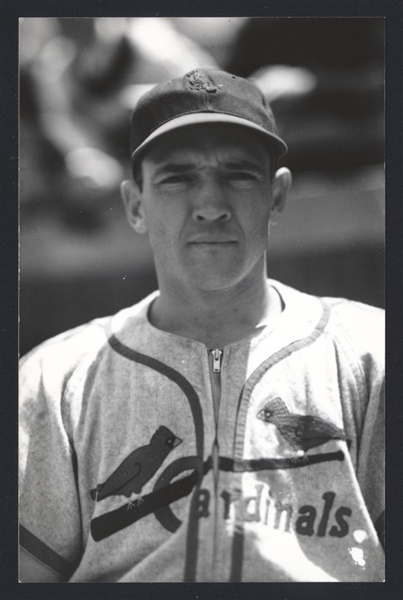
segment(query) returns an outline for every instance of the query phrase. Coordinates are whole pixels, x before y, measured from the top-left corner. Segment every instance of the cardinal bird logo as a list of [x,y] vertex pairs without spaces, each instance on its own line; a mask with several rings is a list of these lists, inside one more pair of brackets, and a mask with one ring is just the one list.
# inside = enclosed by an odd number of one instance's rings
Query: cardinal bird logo
[[[150,440],[149,444],[143,446],[136,449],[128,456],[123,461],[104,483],[98,484],[96,488],[90,491],[91,498],[98,502],[112,495],[122,495],[130,499],[133,494],[140,494],[142,487],[152,478],[167,456],[172,450],[182,443],[182,440],[176,436],[166,426],[160,426],[153,435]],[[133,504],[130,500],[128,504]]]
[[319,417],[313,416],[305,416],[290,412],[285,404],[281,399],[277,397],[267,403],[264,407],[257,415],[258,418],[267,423],[273,424],[277,429],[281,435],[291,446],[295,450],[305,452],[311,448],[325,444],[328,441],[333,439],[346,440],[344,432],[331,423],[326,421]]
[[209,93],[213,93],[217,92],[217,88],[208,76],[200,70],[196,69],[187,75],[189,78],[189,88],[196,90],[204,90]]

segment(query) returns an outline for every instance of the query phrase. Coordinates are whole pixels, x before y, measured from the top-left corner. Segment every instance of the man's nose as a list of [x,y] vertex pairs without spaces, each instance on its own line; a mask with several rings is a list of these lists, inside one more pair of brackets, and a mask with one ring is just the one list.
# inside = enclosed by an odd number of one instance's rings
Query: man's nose
[[202,187],[198,192],[197,196],[194,200],[193,217],[194,221],[228,221],[231,217],[231,211],[225,195],[218,185],[210,181],[204,185]]

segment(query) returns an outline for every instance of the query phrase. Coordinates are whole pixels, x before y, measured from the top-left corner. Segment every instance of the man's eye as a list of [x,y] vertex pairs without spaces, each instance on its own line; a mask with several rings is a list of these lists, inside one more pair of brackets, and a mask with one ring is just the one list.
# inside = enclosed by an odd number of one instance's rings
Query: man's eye
[[171,184],[182,183],[190,181],[191,178],[190,175],[182,174],[177,174],[179,175],[175,175],[169,176],[163,179],[161,183],[164,184]]
[[228,175],[229,179],[235,181],[252,181],[257,179],[256,175],[252,173],[248,172],[233,172]]

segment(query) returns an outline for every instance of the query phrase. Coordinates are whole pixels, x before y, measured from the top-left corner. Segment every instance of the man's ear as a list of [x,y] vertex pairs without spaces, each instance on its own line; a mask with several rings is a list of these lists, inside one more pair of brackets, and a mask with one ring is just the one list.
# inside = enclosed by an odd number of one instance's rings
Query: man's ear
[[286,200],[292,181],[291,171],[287,167],[282,167],[276,171],[274,178],[272,192],[272,203],[270,219],[270,223],[275,226],[285,205]]
[[129,180],[124,180],[120,186],[121,196],[123,200],[127,219],[131,227],[138,233],[146,233],[148,229],[146,216],[144,209],[142,194],[136,182]]

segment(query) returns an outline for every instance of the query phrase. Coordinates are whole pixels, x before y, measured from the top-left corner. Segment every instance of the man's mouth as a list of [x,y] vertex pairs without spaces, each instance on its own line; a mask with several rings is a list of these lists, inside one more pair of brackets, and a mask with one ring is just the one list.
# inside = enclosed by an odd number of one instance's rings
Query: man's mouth
[[190,244],[199,245],[223,245],[234,244],[237,242],[233,241],[199,241],[195,242],[190,242]]
[[237,240],[227,237],[207,237],[196,237],[189,240],[189,244],[212,245],[229,244],[233,244],[237,243]]

